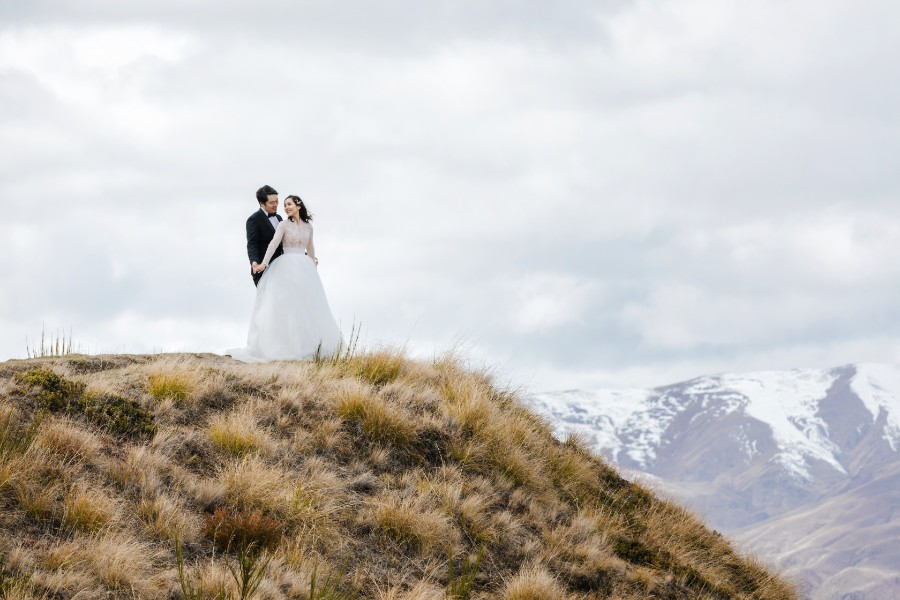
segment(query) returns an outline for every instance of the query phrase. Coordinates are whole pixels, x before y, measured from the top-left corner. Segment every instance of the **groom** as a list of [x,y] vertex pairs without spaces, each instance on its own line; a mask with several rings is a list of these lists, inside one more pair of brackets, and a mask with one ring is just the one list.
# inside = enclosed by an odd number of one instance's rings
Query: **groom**
[[[277,214],[278,202],[278,192],[270,186],[266,185],[257,190],[256,195],[259,205],[259,210],[253,213],[246,221],[247,249],[254,285],[258,285],[263,272],[259,267],[264,258],[268,246],[274,236],[275,231],[278,225],[282,220],[281,216]],[[272,261],[283,254],[283,250],[280,244],[273,256]]]

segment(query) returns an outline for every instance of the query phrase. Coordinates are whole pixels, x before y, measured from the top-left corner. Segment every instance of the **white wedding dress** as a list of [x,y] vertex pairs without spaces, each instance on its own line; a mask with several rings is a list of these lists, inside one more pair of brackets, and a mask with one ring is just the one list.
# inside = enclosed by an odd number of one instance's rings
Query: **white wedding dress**
[[[309,223],[286,220],[279,224],[263,260],[268,266],[258,284],[255,304],[251,317],[246,348],[230,349],[225,353],[243,362],[256,362],[310,358],[316,355],[330,356],[340,351],[343,342],[341,332],[330,310],[323,286],[314,262],[313,228]],[[283,245],[284,254],[268,265],[279,244]]]

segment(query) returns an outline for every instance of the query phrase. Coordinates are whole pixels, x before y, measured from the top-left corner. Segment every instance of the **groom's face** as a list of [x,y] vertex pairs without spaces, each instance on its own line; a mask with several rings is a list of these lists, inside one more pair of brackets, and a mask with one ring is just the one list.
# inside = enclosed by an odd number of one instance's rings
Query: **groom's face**
[[269,214],[276,213],[278,206],[278,194],[271,194],[267,196],[267,200],[262,206]]

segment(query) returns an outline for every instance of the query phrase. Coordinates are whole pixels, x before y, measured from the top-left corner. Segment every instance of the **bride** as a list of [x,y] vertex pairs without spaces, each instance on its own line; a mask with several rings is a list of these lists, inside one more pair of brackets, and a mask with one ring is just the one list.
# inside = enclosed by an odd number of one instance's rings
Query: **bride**
[[[342,345],[341,332],[332,314],[318,273],[313,238],[312,216],[299,196],[291,195],[284,199],[284,211],[289,219],[279,223],[262,262],[255,270],[263,272],[250,322],[247,347],[227,351],[228,355],[246,362],[310,358],[318,355],[329,356],[339,352]],[[271,261],[279,244],[283,245],[284,254]]]

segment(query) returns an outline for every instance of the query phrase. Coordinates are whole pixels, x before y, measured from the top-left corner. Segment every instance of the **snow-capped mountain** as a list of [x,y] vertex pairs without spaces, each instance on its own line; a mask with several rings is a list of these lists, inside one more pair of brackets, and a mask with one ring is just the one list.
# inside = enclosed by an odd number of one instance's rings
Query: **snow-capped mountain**
[[[565,391],[537,394],[529,398],[535,407],[553,420],[560,435],[576,432],[597,450],[628,472],[650,478],[655,485],[680,497],[717,527],[758,543],[752,532],[783,515],[805,512],[837,497],[851,495],[900,465],[900,365],[858,364],[823,370],[810,369],[707,376],[668,386],[642,390]],[[821,573],[811,579],[821,582],[842,580],[833,573]],[[794,561],[793,566],[810,578],[808,566]],[[828,569],[835,569],[840,559],[830,561]],[[900,540],[896,540],[896,555],[900,558]]]

